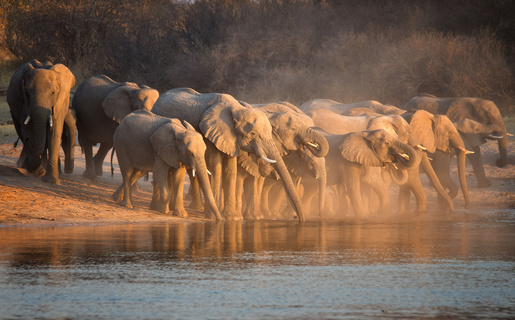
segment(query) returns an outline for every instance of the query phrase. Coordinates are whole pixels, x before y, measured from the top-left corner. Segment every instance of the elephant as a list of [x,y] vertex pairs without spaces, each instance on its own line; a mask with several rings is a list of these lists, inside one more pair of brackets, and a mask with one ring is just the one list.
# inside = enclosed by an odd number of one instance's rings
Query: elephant
[[[218,93],[200,93],[190,88],[177,88],[168,91],[161,95],[152,108],[152,112],[162,116],[184,120],[190,123],[197,131],[201,132],[206,140],[207,148],[208,168],[213,170],[212,185],[217,203],[223,207],[223,217],[229,220],[240,220],[244,217],[236,209],[237,157],[241,150],[252,153],[272,164],[278,174],[300,222],[305,220],[300,200],[288,170],[277,148],[272,135],[272,127],[267,117],[263,111],[243,105],[230,95]],[[222,203],[222,186],[224,199]]]
[[[180,217],[188,217],[183,204],[183,193],[186,167],[196,172],[207,203],[214,214],[217,220],[223,220],[216,205],[209,181],[207,167],[205,161],[205,153],[206,147],[202,135],[196,131],[189,123],[156,115],[149,111],[142,109],[134,112],[125,117],[115,131],[113,140],[123,180],[122,184],[113,195],[113,199],[125,207],[132,208],[131,197],[131,186],[146,173],[152,171],[155,185],[152,201],[150,207],[166,214],[169,209],[170,200],[173,200],[173,212]],[[170,196],[170,189],[173,189],[173,197]]]
[[357,102],[348,104],[344,104],[330,99],[313,99],[302,104],[300,108],[303,112],[307,113],[314,110],[323,109],[332,111],[338,114],[351,116],[355,115],[355,108],[360,114],[373,113],[387,115],[400,115],[406,112],[406,111],[391,105],[386,105],[374,100],[370,100]]
[[[503,167],[507,165],[508,158],[507,151],[507,135],[506,128],[499,110],[493,101],[483,99],[468,97],[446,98],[439,98],[433,95],[425,94],[410,98],[404,105],[403,109],[408,111],[421,110],[425,110],[431,113],[436,114],[446,115],[452,122],[456,122],[466,118],[476,121],[485,125],[497,124],[501,129],[502,138],[498,140],[498,145],[500,157],[496,162],[497,167]],[[474,153],[469,154],[468,157],[473,167],[474,172],[477,179],[477,187],[482,188],[491,186],[491,181],[486,178],[481,158],[481,152],[479,146],[471,148]]]
[[[113,146],[113,135],[121,120],[133,111],[141,109],[150,110],[159,96],[159,92],[147,86],[140,86],[130,82],[118,83],[104,75],[97,75],[86,80],[80,84],[72,100],[72,108],[76,112],[79,141],[85,155],[86,168],[82,175],[89,179],[94,180],[103,174],[102,166],[106,155]],[[93,158],[93,146],[100,142],[100,147]]]
[[[412,114],[405,114],[406,119],[410,123],[411,131],[421,145],[423,146],[433,159],[432,166],[442,186],[448,186],[447,176],[450,180],[449,169],[449,164],[441,161],[439,157],[450,158],[451,150],[454,150],[458,159],[458,171],[459,179],[465,203],[465,208],[469,208],[469,199],[465,173],[465,159],[466,155],[472,153],[465,148],[465,144],[456,128],[447,116],[430,113],[424,110],[419,110]],[[449,198],[455,198],[457,194],[457,186],[455,189],[450,189]],[[440,202],[445,199],[448,203],[449,201],[439,190],[438,197]],[[438,192],[439,187],[435,186]],[[405,196],[409,198],[409,194]]]
[[[322,210],[325,199],[326,180],[325,171],[325,166],[323,161],[312,161],[312,157],[322,158],[328,153],[328,145],[325,137],[311,128],[314,126],[312,119],[293,105],[287,102],[275,102],[273,103],[251,105],[251,107],[264,111],[268,118],[272,126],[274,139],[277,147],[281,155],[288,158],[287,166],[292,174],[291,166],[302,167],[306,167],[312,164],[316,167],[312,170],[318,172],[314,175],[317,179],[319,188],[318,189],[320,196],[319,209]],[[257,165],[255,157],[238,157],[238,163],[246,169],[250,174],[249,180],[264,179],[265,174],[258,172],[260,170],[268,173],[274,170],[270,168],[266,169],[261,167],[271,165],[262,161],[260,165]],[[251,189],[254,190],[253,205],[251,206],[255,212],[251,213],[250,216],[261,217],[264,215],[271,216],[271,212],[267,206],[268,201],[261,196],[261,188],[252,186]],[[277,181],[274,173],[271,181]],[[263,185],[264,181],[254,182]],[[300,172],[297,172],[296,177],[301,176]],[[267,198],[267,192],[263,197]]]
[[333,134],[327,133],[326,138],[330,146],[329,151],[325,158],[327,171],[327,185],[331,186],[335,185],[344,187],[350,199],[351,204],[357,217],[360,218],[364,217],[365,211],[362,200],[361,193],[361,182],[368,182],[378,195],[381,203],[380,208],[385,211],[389,211],[389,198],[387,190],[382,183],[376,183],[368,172],[370,168],[376,167],[380,167],[397,162],[401,163],[406,167],[412,166],[414,157],[414,151],[412,147],[401,142],[382,128],[378,130],[355,132],[344,134]]
[[[43,63],[36,60],[32,60],[18,68],[11,78],[7,92],[7,99],[16,131],[23,144],[22,156],[19,161],[22,167],[35,174],[41,175],[44,182],[59,184],[59,150],[63,136],[64,127],[66,122],[67,128],[64,134],[69,134],[69,140],[65,138],[63,146],[67,155],[65,167],[65,172],[70,174],[73,170],[73,158],[76,130],[73,117],[69,111],[70,91],[75,84],[75,77],[69,69],[62,64],[53,65],[49,62]],[[48,157],[45,169],[42,165],[42,155],[48,151]]]

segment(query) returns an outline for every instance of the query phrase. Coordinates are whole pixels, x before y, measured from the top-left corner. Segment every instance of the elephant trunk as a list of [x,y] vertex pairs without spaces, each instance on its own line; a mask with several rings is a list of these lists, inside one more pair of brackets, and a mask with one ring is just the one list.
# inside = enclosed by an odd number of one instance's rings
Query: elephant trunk
[[393,141],[394,148],[393,148],[395,152],[395,157],[403,166],[408,167],[415,165],[416,161],[416,159],[415,150],[409,145],[396,140],[397,141]]
[[201,188],[204,194],[207,203],[212,212],[214,213],[216,220],[223,220],[223,219],[219,211],[215,201],[208,175],[207,167],[204,160],[202,159],[196,161],[192,167],[197,171],[197,177]]
[[458,163],[458,169],[459,179],[462,190],[462,191],[464,197],[465,205],[466,210],[469,206],[469,198],[467,185],[466,181],[465,170],[465,162],[466,156],[464,150],[459,148],[456,148],[456,152]]
[[264,142],[264,148],[267,152],[264,154],[258,151],[258,156],[264,156],[268,158],[277,161],[273,165],[275,170],[279,176],[282,182],[289,200],[298,216],[300,222],[306,221],[305,220],[300,199],[288,170],[273,141],[272,140],[268,140]]
[[396,168],[392,166],[387,166],[391,178],[394,183],[400,186],[406,184],[408,181],[408,173],[406,169],[402,168]]
[[317,170],[319,170],[319,179],[318,177],[319,183],[319,215],[321,218],[325,204],[326,195],[327,177],[325,165],[325,159],[321,159],[320,164],[321,165],[317,166]]
[[31,115],[30,121],[31,131],[30,136],[28,140],[28,146],[31,156],[36,157],[40,157],[45,149],[47,137],[47,131],[48,121],[51,115],[50,111],[42,107],[36,107],[34,112]]
[[310,150],[315,157],[325,157],[329,149],[329,145],[327,141],[323,135],[308,127],[304,132],[303,136],[305,146]]

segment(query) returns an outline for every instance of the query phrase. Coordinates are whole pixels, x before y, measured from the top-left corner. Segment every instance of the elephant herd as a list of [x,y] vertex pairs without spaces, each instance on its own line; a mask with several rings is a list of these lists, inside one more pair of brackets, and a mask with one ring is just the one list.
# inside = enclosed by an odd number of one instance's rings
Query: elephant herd
[[[77,137],[85,156],[86,168],[82,176],[92,180],[101,175],[105,157],[113,147],[116,153],[123,182],[113,194],[113,201],[131,209],[131,190],[138,179],[152,171],[153,193],[149,208],[165,213],[172,211],[176,216],[187,217],[183,192],[187,173],[190,181],[191,207],[205,212],[206,217],[221,220],[297,218],[301,221],[320,218],[324,212],[353,213],[358,219],[373,211],[391,212],[390,188],[398,185],[399,194],[397,207],[400,212],[410,211],[410,193],[415,195],[417,212],[425,212],[427,204],[427,197],[419,175],[424,172],[437,192],[439,204],[454,212],[453,200],[460,190],[450,175],[451,157],[456,154],[459,180],[466,207],[470,204],[465,176],[465,157],[469,158],[480,188],[492,185],[485,175],[479,147],[489,139],[498,139],[500,158],[496,163],[500,168],[507,164],[507,133],[500,112],[493,102],[477,98],[440,98],[430,95],[412,97],[402,108],[383,104],[372,100],[348,104],[326,99],[314,99],[297,107],[285,101],[251,105],[224,93],[200,93],[190,88],[175,88],[160,94],[157,90],[129,82],[119,83],[102,74],[83,81],[77,88],[70,105],[70,91],[76,79],[66,66],[33,60],[17,69],[10,81],[7,98],[16,131],[23,146],[18,165],[50,182],[59,183],[59,147],[63,148],[65,156],[64,172],[72,173],[74,147]],[[98,152],[93,156],[93,146],[99,144]]]

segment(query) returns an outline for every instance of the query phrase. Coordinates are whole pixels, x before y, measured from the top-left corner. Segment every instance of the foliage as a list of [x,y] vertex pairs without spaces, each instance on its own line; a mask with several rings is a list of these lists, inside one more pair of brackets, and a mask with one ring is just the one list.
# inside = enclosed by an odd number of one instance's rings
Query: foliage
[[202,92],[228,92],[243,100],[254,103],[276,100],[287,100],[297,104],[313,98],[330,98],[344,102],[374,99],[399,106],[410,97],[423,92],[443,96],[476,96],[491,99],[503,108],[512,105],[515,88],[515,21],[511,16],[515,3],[509,0],[491,2],[479,0],[444,1],[440,0],[332,0],[215,0],[177,1],[155,0],[0,0],[2,26],[0,40],[20,62],[34,58],[68,64],[79,81],[96,74],[106,74],[118,81],[133,81],[147,84],[162,91],[176,87],[188,86]]

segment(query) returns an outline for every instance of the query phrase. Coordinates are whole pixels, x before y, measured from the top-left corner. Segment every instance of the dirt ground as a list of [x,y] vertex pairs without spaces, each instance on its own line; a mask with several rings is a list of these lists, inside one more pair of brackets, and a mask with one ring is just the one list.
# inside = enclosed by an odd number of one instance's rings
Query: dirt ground
[[[138,182],[141,189],[133,194],[134,209],[126,209],[113,202],[111,195],[121,182],[121,176],[115,161],[115,175],[111,179],[109,161],[104,162],[104,175],[93,182],[82,177],[85,163],[80,147],[76,147],[75,170],[73,174],[61,174],[61,185],[49,184],[22,169],[16,168],[16,162],[22,147],[12,148],[16,137],[12,124],[4,123],[0,125],[0,226],[85,224],[98,223],[132,223],[154,221],[182,222],[206,220],[200,212],[190,211],[190,217],[183,219],[148,209],[151,196],[151,183],[142,179]],[[469,188],[472,209],[508,209],[515,210],[515,138],[510,136],[509,147],[509,164],[504,168],[497,168],[494,163],[498,156],[497,144],[492,141],[482,146],[486,175],[494,182],[491,187],[484,189],[476,189],[476,181],[472,173],[471,165],[467,163],[467,180]],[[435,193],[424,180],[428,196],[428,213],[437,209]],[[456,214],[463,212],[463,198],[460,193],[455,200]],[[457,182],[457,169],[453,166],[452,171]]]

